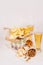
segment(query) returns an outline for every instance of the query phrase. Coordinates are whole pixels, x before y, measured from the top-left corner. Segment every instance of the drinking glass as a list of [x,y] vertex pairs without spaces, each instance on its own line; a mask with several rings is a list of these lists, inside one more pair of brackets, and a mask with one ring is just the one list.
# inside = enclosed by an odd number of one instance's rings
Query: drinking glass
[[41,51],[41,45],[42,37],[42,33],[35,33],[34,36],[35,37],[36,49]]

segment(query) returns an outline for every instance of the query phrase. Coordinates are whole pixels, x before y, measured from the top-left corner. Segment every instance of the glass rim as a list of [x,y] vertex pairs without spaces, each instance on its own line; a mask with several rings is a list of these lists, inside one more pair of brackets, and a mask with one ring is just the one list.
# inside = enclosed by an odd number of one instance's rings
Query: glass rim
[[35,32],[32,34],[43,34],[43,32]]

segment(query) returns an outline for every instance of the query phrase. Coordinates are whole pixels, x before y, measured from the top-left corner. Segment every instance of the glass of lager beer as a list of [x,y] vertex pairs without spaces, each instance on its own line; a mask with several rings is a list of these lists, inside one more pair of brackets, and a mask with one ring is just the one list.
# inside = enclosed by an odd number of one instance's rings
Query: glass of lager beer
[[35,43],[36,47],[36,49],[41,51],[41,45],[42,37],[42,33],[34,33],[35,41],[36,45]]

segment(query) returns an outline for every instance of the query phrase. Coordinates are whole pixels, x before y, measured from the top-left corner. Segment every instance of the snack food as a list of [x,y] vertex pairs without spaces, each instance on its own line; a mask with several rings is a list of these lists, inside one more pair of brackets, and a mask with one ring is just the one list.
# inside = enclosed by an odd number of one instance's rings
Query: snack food
[[27,40],[25,45],[29,46],[27,47],[32,47],[33,46],[33,42],[31,40]]
[[[28,52],[25,54],[25,59],[26,59],[26,61],[27,61],[32,58],[31,57],[34,57],[36,55],[36,49],[33,48],[28,50]],[[28,57],[28,58],[27,57]],[[26,58],[27,58],[27,59]]]
[[[33,30],[34,29],[34,26],[26,26],[27,27],[13,28],[11,29],[11,28],[5,28],[5,29],[8,29],[9,35],[6,37],[6,40],[10,41],[11,44],[11,48],[14,48],[14,50],[16,50],[17,54],[19,57],[22,57],[24,56],[27,57],[28,56],[28,59],[27,60],[32,57],[34,57],[35,56],[35,52],[37,51],[35,49],[30,49],[33,46],[33,43],[32,40],[30,39],[29,38],[31,38],[32,33],[31,33]],[[28,38],[28,39],[27,38]]]
[[36,49],[32,49],[34,48],[28,50],[28,56],[30,57],[34,57],[36,54]]
[[25,31],[24,36],[26,36],[30,34],[30,31],[31,33],[34,29],[34,26],[27,26],[26,28],[25,26]]
[[25,55],[26,51],[23,47],[17,50],[17,56],[19,57],[23,57]]

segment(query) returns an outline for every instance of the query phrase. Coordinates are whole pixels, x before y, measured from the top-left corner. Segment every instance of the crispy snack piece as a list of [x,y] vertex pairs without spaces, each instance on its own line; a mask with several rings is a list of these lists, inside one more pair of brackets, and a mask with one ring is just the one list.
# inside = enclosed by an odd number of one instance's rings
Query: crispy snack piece
[[27,47],[32,47],[33,46],[33,42],[31,40],[27,40],[25,45],[29,46]]
[[[27,62],[29,60],[31,59],[31,57],[34,57],[36,55],[36,49],[29,49],[28,52],[25,54],[25,58]],[[27,57],[28,57],[28,58]],[[27,58],[27,59],[26,58]]]
[[19,57],[23,57],[24,56],[26,52],[24,48],[23,47],[17,50],[17,56]]
[[12,43],[16,42],[15,41],[15,39],[11,39],[8,37],[4,38]]
[[24,36],[28,36],[26,35],[30,34],[30,31],[31,33],[34,29],[34,26],[27,26],[25,29],[25,30]]
[[36,49],[31,49],[29,50],[28,51],[28,56],[30,57],[34,57],[36,54]]

